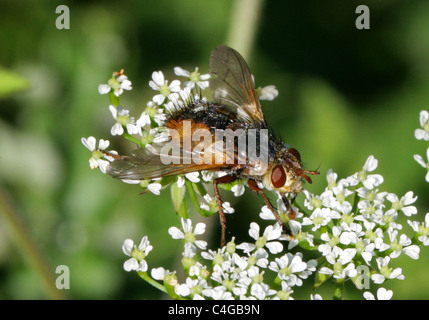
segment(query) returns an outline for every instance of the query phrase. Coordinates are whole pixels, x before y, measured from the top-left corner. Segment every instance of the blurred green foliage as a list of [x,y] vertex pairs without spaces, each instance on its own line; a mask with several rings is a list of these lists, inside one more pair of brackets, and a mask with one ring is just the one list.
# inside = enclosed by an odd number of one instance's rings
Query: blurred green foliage
[[[137,117],[154,93],[147,85],[153,71],[162,70],[168,79],[172,79],[174,65],[190,70],[197,66],[206,74],[211,50],[226,41],[234,3],[228,0],[198,1],[194,0],[71,2],[25,0],[0,2],[0,191],[31,236],[31,240],[45,258],[54,277],[56,265],[67,265],[70,269],[70,289],[62,292],[67,298],[90,299],[164,298],[157,291],[139,279],[135,273],[125,273],[121,265],[126,258],[120,250],[124,240],[130,238],[137,242],[146,234],[155,248],[148,258],[149,266],[173,269],[180,260],[180,243],[167,235],[167,228],[178,223],[168,193],[139,196],[137,187],[121,183],[90,169],[88,163],[90,153],[81,145],[80,138],[92,135],[111,140],[113,149],[126,152],[132,145],[109,135],[113,120],[108,109],[108,98],[98,94],[97,85],[106,82],[113,72],[123,68],[133,84],[133,91],[121,96],[121,103]],[[257,86],[276,85],[280,93],[276,100],[263,104],[266,118],[275,131],[294,147],[299,149],[308,168],[319,168],[321,174],[308,189],[317,193],[323,189],[326,171],[332,167],[342,178],[360,169],[369,155],[373,154],[379,161],[379,172],[385,179],[382,189],[401,195],[412,189],[419,197],[417,204],[422,218],[429,206],[428,185],[424,179],[425,172],[413,159],[413,154],[425,152],[425,144],[414,139],[420,110],[429,108],[429,1],[374,1],[265,1],[253,45],[248,61],[255,76]],[[0,299],[40,299],[51,298],[4,215],[0,215]],[[398,259],[407,279],[386,284],[398,299],[429,299],[429,252],[423,247],[420,260]],[[236,213],[228,217],[228,235],[246,241],[247,227],[252,219],[256,219],[263,201],[248,192],[236,200],[229,194]],[[356,30],[357,4],[367,4],[371,13],[370,30]],[[70,30],[57,30],[55,8],[62,3],[70,7]],[[219,243],[219,218],[215,215],[209,218],[197,218],[210,225],[214,245]]]

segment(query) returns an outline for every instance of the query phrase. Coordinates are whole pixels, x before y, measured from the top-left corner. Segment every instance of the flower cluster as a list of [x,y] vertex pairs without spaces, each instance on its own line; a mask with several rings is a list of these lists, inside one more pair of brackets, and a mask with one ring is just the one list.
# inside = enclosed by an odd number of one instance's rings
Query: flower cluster
[[[327,186],[322,193],[316,195],[304,189],[305,198],[302,205],[295,203],[296,220],[291,220],[279,194],[277,204],[277,211],[291,232],[285,234],[268,206],[262,207],[259,221],[251,223],[249,229],[249,242],[235,243],[235,237],[222,248],[209,249],[209,244],[202,237],[207,226],[200,222],[193,227],[192,220],[181,210],[184,197],[187,193],[198,212],[206,217],[219,211],[216,199],[205,189],[205,183],[222,176],[224,172],[195,172],[173,177],[138,181],[123,181],[136,184],[158,196],[162,189],[170,186],[174,205],[181,223],[181,227],[172,226],[167,233],[174,239],[183,241],[182,266],[186,277],[179,279],[177,271],[170,271],[163,267],[150,268],[146,258],[153,249],[146,235],[138,247],[130,238],[124,241],[123,252],[129,257],[124,264],[125,271],[136,271],[140,277],[175,299],[294,299],[294,289],[302,286],[305,281],[312,281],[316,289],[330,279],[335,282],[334,298],[340,298],[345,281],[350,281],[360,290],[364,289],[376,292],[377,299],[390,299],[394,293],[379,286],[389,279],[403,280],[405,276],[402,268],[393,266],[392,261],[402,255],[419,260],[420,246],[429,246],[429,212],[423,222],[417,220],[416,195],[411,191],[401,195],[382,190],[384,178],[375,172],[379,162],[371,155],[360,171],[342,179],[331,169],[326,174]],[[111,135],[119,135],[143,148],[148,148],[169,139],[163,126],[169,111],[185,103],[194,88],[205,90],[209,85],[210,75],[199,73],[197,67],[192,73],[177,66],[174,71],[177,76],[185,77],[186,81],[173,80],[169,82],[161,71],[154,72],[149,85],[156,93],[139,117],[132,117],[129,111],[119,104],[119,97],[126,91],[132,89],[132,85],[123,71],[114,73],[108,83],[99,86],[99,94],[108,94],[111,102],[109,109],[114,120]],[[82,144],[92,152],[89,162],[91,169],[98,168],[105,174],[107,166],[117,153],[109,149],[109,141],[100,139],[98,143],[94,137],[82,138]],[[429,113],[423,110],[420,114],[421,127],[414,132],[417,139],[429,141]],[[279,94],[273,85],[257,89],[261,99],[272,100]],[[221,186],[239,198],[245,191],[244,181]],[[415,160],[428,170],[426,179],[429,183],[429,165],[418,155],[414,155]],[[223,202],[224,213],[233,214],[234,210],[228,202]],[[373,293],[366,291],[362,294],[365,299],[376,299]],[[310,294],[310,299],[321,299],[320,294]],[[263,221],[269,224],[265,228],[261,227]],[[429,161],[429,145],[427,155]]]
[[[205,228],[200,222],[192,232],[191,220],[182,220],[182,231],[175,227],[168,230],[174,239],[184,239],[183,266],[187,276],[183,283],[179,281],[174,273],[159,267],[152,270],[153,280],[163,280],[166,275],[174,275],[175,279],[173,287],[169,292],[174,292],[173,298],[204,299],[293,299],[294,287],[301,286],[306,279],[313,277],[316,289],[330,278],[341,288],[346,280],[352,281],[358,289],[378,288],[377,295],[378,299],[391,299],[393,292],[378,286],[390,279],[404,280],[403,268],[392,267],[392,261],[403,254],[413,259],[419,259],[420,245],[429,245],[429,212],[423,223],[411,219],[418,213],[414,204],[417,199],[411,191],[401,197],[379,189],[383,182],[383,176],[373,173],[379,162],[371,155],[361,170],[344,179],[338,179],[338,175],[330,169],[327,174],[327,188],[318,196],[305,191],[304,210],[299,211],[297,219],[288,221],[293,236],[283,234],[281,226],[276,222],[266,227],[262,233],[259,224],[252,222],[248,234],[254,241],[237,244],[233,238],[225,247],[215,250],[206,250],[207,242],[194,238],[203,234]],[[408,218],[408,223],[415,235],[412,239],[402,232],[403,227],[397,219],[402,215]],[[262,207],[260,218],[276,221],[268,207]],[[320,258],[305,260],[304,251],[313,251],[313,255],[317,252]],[[287,216],[286,211],[279,200],[279,209],[281,216]],[[374,295],[367,291],[363,294],[365,299],[374,299]],[[297,253],[286,252],[296,246],[302,247]],[[212,263],[201,263],[201,256],[205,260]],[[284,243],[289,243],[286,251]]]

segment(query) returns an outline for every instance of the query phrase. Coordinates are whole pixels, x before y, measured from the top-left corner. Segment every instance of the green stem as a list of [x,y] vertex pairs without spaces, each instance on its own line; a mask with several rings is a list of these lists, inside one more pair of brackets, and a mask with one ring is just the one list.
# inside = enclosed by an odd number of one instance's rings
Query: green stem
[[4,191],[0,189],[0,212],[4,212],[6,219],[9,223],[10,227],[14,231],[17,242],[18,242],[17,247],[35,270],[40,277],[48,295],[52,299],[65,299],[62,291],[55,286],[55,280],[51,271],[52,268],[47,262],[37,247],[29,232],[25,227],[22,221],[18,218],[18,213],[12,205],[10,200],[6,196]]
[[[128,132],[124,131],[123,136],[126,139],[142,147],[145,147],[142,144],[141,140],[138,139],[127,133]],[[125,128],[124,128],[125,131],[126,130]]]
[[233,5],[233,9],[230,20],[229,32],[227,38],[227,44],[239,51],[244,58],[247,59],[252,48],[258,27],[263,4],[263,0],[236,0]]
[[334,294],[333,299],[336,300],[342,300],[342,294],[344,286],[344,282],[342,280],[338,280],[336,284],[335,283]]
[[140,277],[151,285],[163,292],[166,293],[167,293],[167,291],[163,285],[162,285],[158,282],[151,278],[146,272],[139,271],[137,272]]

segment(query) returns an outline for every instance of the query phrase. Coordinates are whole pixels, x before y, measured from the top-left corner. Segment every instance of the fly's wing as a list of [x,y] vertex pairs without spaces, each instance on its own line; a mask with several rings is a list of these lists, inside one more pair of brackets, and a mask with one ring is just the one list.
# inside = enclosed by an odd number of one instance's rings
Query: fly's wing
[[248,122],[256,121],[265,124],[264,117],[256,90],[255,90],[251,73],[247,64],[243,57],[235,50],[225,45],[221,45],[212,51],[210,62],[210,74],[217,76],[210,80],[210,87],[213,91],[214,98],[215,102],[228,106],[237,112],[238,117]]
[[[130,156],[117,156],[114,161],[109,164],[107,168],[107,173],[111,176],[118,179],[135,180],[143,180],[188,173],[205,170],[216,171],[230,168],[234,165],[232,160],[226,160],[226,156],[223,152],[219,151],[214,147],[211,150],[208,145],[204,152],[197,153],[197,151],[188,151],[181,148],[175,150],[179,150],[178,155],[162,154],[162,148],[154,148],[138,149],[134,150]],[[221,161],[204,161],[200,158],[206,155],[213,159],[217,156]]]

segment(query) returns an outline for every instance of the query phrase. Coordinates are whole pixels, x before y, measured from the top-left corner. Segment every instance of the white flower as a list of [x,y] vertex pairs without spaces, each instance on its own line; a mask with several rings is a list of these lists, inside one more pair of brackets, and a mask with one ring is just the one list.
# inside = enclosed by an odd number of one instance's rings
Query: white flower
[[[326,260],[333,266],[330,268],[326,267],[322,267],[319,272],[322,274],[332,275],[335,279],[343,279],[347,277],[351,278],[356,276],[357,272],[353,263],[350,263],[355,255],[356,253],[356,249],[348,248],[344,250],[336,246],[330,253],[326,255]],[[345,267],[343,266],[349,264]]]
[[310,247],[314,247],[313,238],[314,240],[314,235],[304,231],[302,231],[302,224],[295,220],[290,220],[289,222],[289,226],[292,236],[288,235],[282,235],[281,239],[285,238],[285,239],[289,241],[288,248],[288,250],[290,250],[300,243],[307,242]]
[[194,299],[194,295],[196,295],[200,296],[200,293],[202,293],[202,290],[208,287],[206,280],[202,279],[193,279],[189,277],[187,277],[184,284],[177,284],[174,288],[176,294],[183,297],[190,296]]
[[341,228],[335,225],[332,229],[332,235],[330,236],[328,232],[323,233],[320,237],[326,244],[320,244],[318,247],[318,251],[322,253],[323,256],[325,256],[332,252],[333,248],[335,248],[340,242]]
[[207,88],[208,88],[209,84],[210,74],[205,74],[201,75],[198,71],[198,68],[195,68],[195,71],[193,72],[192,73],[179,67],[174,67],[174,71],[176,75],[185,77],[189,78],[189,81],[185,81],[184,84],[185,87],[192,89],[197,85],[198,86],[203,90]]
[[302,224],[303,225],[313,225],[312,231],[314,231],[318,230],[321,226],[325,226],[326,225],[331,221],[332,217],[338,217],[339,215],[336,211],[332,211],[328,208],[316,208],[313,212],[310,217],[304,217]]
[[388,267],[391,258],[389,256],[385,257],[378,257],[376,260],[380,273],[374,274],[370,278],[375,282],[373,283],[379,284],[383,283],[386,279],[393,279],[398,278],[396,279],[402,280],[404,279],[404,275],[402,273],[402,268],[398,268],[394,269]]
[[127,130],[128,134],[141,134],[141,126],[134,124],[134,118],[129,116],[129,110],[124,109],[119,106],[117,107],[110,105],[109,108],[113,117],[117,121],[114,125],[111,130],[111,135],[122,135],[124,132],[123,126],[125,126]]
[[[393,295],[393,291],[391,290],[385,290],[387,289],[380,287],[377,291],[377,300],[391,300],[391,299]],[[370,292],[366,291],[363,295],[366,300],[375,300],[375,299],[374,295]]]
[[218,286],[214,288],[207,288],[203,290],[202,294],[207,297],[211,298],[214,300],[234,300],[234,299],[231,292],[227,291],[227,289],[223,286]]
[[266,86],[261,89],[260,90],[259,99],[262,100],[266,100],[270,101],[275,99],[278,95],[279,93],[275,86],[273,85],[269,85],[267,86]]
[[415,135],[416,139],[421,140],[429,141],[429,115],[428,111],[424,110],[423,109],[420,113],[419,121],[422,128],[422,129],[419,128],[415,130]]
[[206,225],[203,223],[197,223],[194,230],[192,228],[192,223],[191,219],[187,219],[181,218],[181,222],[183,231],[175,227],[170,227],[168,232],[172,237],[174,239],[183,239],[187,242],[191,242],[201,249],[205,250],[208,242],[201,240],[196,240],[195,236],[204,234]]
[[371,155],[368,158],[362,170],[347,178],[347,182],[352,186],[359,185],[357,184],[362,183],[365,188],[369,190],[373,189],[373,188],[378,186],[383,183],[384,180],[382,176],[378,174],[368,174],[376,169],[378,165],[378,160]]
[[217,200],[209,195],[210,194],[207,194],[203,196],[203,199],[206,201],[200,203],[200,208],[207,211],[215,213],[219,210],[218,207]]
[[396,210],[397,211],[402,211],[406,216],[410,216],[416,214],[417,214],[417,210],[415,206],[408,206],[413,203],[417,200],[417,196],[413,198],[413,192],[409,190],[400,200],[396,194],[390,193],[386,196],[386,199],[390,201],[392,204],[392,209]]
[[[91,158],[89,160],[91,170],[92,169],[99,167],[102,173],[106,173],[106,169],[110,161],[113,161],[113,159],[102,152],[104,150],[109,147],[110,142],[107,140],[100,139],[97,148],[96,145],[96,139],[92,136],[86,138],[81,138],[81,141],[84,146],[92,152]],[[109,153],[116,154],[116,151],[109,151]],[[103,158],[106,159],[108,160],[103,160]]]
[[390,247],[392,251],[390,255],[391,258],[398,258],[403,251],[407,255],[413,259],[417,260],[419,258],[420,248],[416,245],[412,245],[411,239],[404,234],[400,235],[399,241],[397,240],[398,230],[387,229],[387,232],[389,236],[390,242]]
[[429,211],[425,216],[425,221],[423,222],[412,221],[408,220],[408,223],[413,229],[417,234],[418,238],[418,240],[422,242],[424,246],[428,246],[429,244]]
[[275,290],[271,289],[270,289],[268,285],[264,283],[255,283],[251,286],[250,291],[251,296],[252,296],[259,300],[263,300],[266,299],[267,296],[271,296],[277,293]]
[[427,172],[425,178],[426,181],[429,182],[429,148],[427,148],[426,154],[427,160],[428,158],[427,162],[425,162],[422,156],[416,154],[415,153],[414,158],[423,168],[427,169]]
[[150,117],[146,112],[147,111],[143,111],[141,115],[137,121],[136,122],[137,125],[141,127],[146,129],[146,130],[150,129],[151,122],[151,118]]
[[286,282],[289,287],[298,286],[302,286],[303,283],[301,279],[306,279],[315,269],[316,264],[317,264],[315,260],[311,260],[308,264],[302,260],[302,254],[298,253],[294,255],[288,253],[279,258],[275,258],[275,262],[271,261],[269,267],[269,269],[274,271],[278,273],[278,277],[282,280]]
[[108,84],[103,84],[99,85],[98,90],[100,94],[108,94],[112,89],[114,90],[114,94],[118,97],[122,94],[124,90],[132,90],[132,85],[131,81],[129,81],[127,76],[123,74],[123,70],[120,71],[122,72],[114,73],[111,79],[109,79]]
[[123,253],[130,257],[130,259],[126,260],[123,266],[125,271],[139,271],[146,272],[148,268],[147,262],[144,260],[149,253],[153,248],[150,244],[147,236],[144,236],[141,241],[138,247],[134,244],[134,241],[130,239],[126,239],[122,247]]
[[176,100],[180,97],[178,93],[180,90],[180,81],[176,80],[172,81],[170,85],[168,85],[168,81],[164,78],[162,71],[152,72],[152,79],[149,83],[149,85],[153,90],[161,92],[153,97],[153,101],[160,105],[163,103],[166,97],[170,100]]
[[261,251],[266,252],[262,247],[266,247],[272,254],[280,253],[283,249],[283,245],[277,241],[272,241],[280,238],[282,231],[281,227],[277,222],[273,225],[267,226],[262,236],[259,236],[260,228],[258,224],[253,221],[250,225],[249,234],[252,238],[256,240],[255,244],[251,243],[246,243],[243,247],[243,244],[236,247],[243,250],[246,246],[245,252],[250,252],[254,250]]

